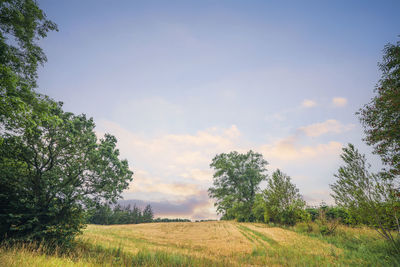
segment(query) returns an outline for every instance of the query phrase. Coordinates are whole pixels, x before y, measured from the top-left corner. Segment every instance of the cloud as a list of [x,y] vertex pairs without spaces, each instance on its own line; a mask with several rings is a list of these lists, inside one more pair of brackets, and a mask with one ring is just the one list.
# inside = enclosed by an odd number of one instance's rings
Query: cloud
[[308,193],[303,195],[304,199],[307,203],[309,205],[314,206],[318,206],[323,202],[324,202],[329,205],[333,205],[335,203],[333,198],[330,196],[331,192],[330,191],[325,189],[320,189],[322,190],[314,190]]
[[307,99],[306,99],[302,102],[301,106],[305,108],[310,108],[316,106],[317,104],[315,101]]
[[199,195],[201,191],[197,185],[188,183],[169,182],[163,182],[162,179],[155,177],[151,177],[149,173],[145,171],[141,170],[136,170],[135,173],[134,180],[126,192],[130,192],[135,193],[135,192],[150,193],[159,193],[179,197],[183,197]]
[[200,181],[211,181],[213,176],[213,172],[210,170],[203,170],[195,168],[194,169],[190,169],[186,172],[180,174],[181,178],[182,177],[188,178]]
[[241,134],[235,124],[228,128],[221,128],[215,127],[196,132],[195,134],[163,134],[155,136],[145,136],[136,134],[123,128],[119,125],[115,123],[107,121],[101,122],[102,127],[117,137],[121,154],[129,159],[133,163],[138,162],[138,164],[145,164],[157,169],[162,169],[164,172],[175,171],[178,165],[181,171],[188,171],[194,168],[202,167],[203,170],[207,170],[210,161],[215,154],[238,149],[239,138]]
[[333,105],[337,107],[342,107],[346,105],[348,101],[347,100],[346,98],[340,97],[334,97],[332,100]]
[[312,137],[316,137],[329,133],[335,133],[337,134],[345,132],[350,130],[355,127],[354,126],[353,124],[344,125],[338,121],[333,119],[332,119],[319,123],[317,123],[302,127],[299,128],[299,130],[307,135],[307,136]]
[[275,142],[271,144],[261,145],[260,150],[264,155],[268,159],[276,159],[280,161],[304,161],[320,157],[326,155],[333,154],[335,155],[339,153],[343,145],[339,142],[333,141],[323,144],[318,144],[311,146],[303,145],[299,144],[297,136],[291,136],[286,138],[280,139]]

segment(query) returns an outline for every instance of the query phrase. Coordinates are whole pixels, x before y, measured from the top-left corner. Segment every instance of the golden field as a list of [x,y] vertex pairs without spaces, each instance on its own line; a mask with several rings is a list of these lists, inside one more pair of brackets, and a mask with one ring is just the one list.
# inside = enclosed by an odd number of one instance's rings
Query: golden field
[[0,253],[0,266],[7,266],[340,266],[370,265],[375,260],[379,266],[390,265],[394,261],[386,261],[378,255],[365,257],[357,251],[349,250],[347,245],[342,246],[340,242],[356,242],[353,244],[374,243],[379,246],[383,244],[373,229],[357,228],[340,227],[336,236],[327,239],[321,236],[296,232],[295,228],[287,229],[254,223],[240,223],[229,221],[215,221],[211,222],[154,223],[131,225],[117,225],[109,226],[89,225],[78,239],[77,246],[72,250],[68,252],[57,250],[51,254],[46,254],[39,248],[32,249],[28,246],[16,248],[1,248]]

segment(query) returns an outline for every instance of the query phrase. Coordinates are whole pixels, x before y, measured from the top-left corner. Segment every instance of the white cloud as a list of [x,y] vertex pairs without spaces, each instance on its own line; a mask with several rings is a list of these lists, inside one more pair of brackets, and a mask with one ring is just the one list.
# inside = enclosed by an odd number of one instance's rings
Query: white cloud
[[346,105],[347,105],[348,100],[346,98],[340,97],[334,97],[332,100],[333,105],[337,107],[342,107]]
[[333,119],[332,119],[319,123],[317,123],[302,127],[299,128],[300,131],[305,133],[307,136],[312,137],[316,137],[329,133],[335,133],[337,134],[345,132],[350,130],[355,127],[354,126],[353,124],[344,125],[338,121]]
[[275,159],[279,161],[303,161],[321,157],[322,156],[339,154],[342,144],[338,142],[334,141],[329,142],[324,144],[318,144],[311,146],[305,146],[300,144],[295,136],[291,136],[286,138],[280,139],[275,142],[271,144],[262,145],[259,150],[264,154],[265,158],[273,160]]
[[307,99],[306,99],[302,102],[301,106],[305,108],[310,108],[316,106],[317,104],[315,101]]
[[192,179],[200,181],[211,181],[213,176],[213,172],[209,169],[210,170],[203,170],[196,168],[192,169],[191,169],[186,172],[180,174],[181,177]]

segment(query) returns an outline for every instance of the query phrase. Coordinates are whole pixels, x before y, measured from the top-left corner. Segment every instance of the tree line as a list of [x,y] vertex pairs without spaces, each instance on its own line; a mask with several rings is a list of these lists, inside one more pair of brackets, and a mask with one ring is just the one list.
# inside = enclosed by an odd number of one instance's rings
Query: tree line
[[87,222],[91,224],[109,225],[116,224],[133,224],[146,223],[153,222],[153,218],[154,216],[153,211],[150,205],[148,205],[142,210],[135,205],[131,206],[130,204],[123,207],[119,205],[115,205],[113,208],[111,205],[103,205],[94,210],[89,212]]
[[[274,171],[270,177],[267,173],[267,167],[268,163],[261,154],[252,151],[242,154],[235,151],[216,155],[209,166],[214,169],[213,184],[208,191],[210,197],[214,199],[217,212],[222,215],[221,219],[254,222],[275,223],[283,225],[293,225],[299,222],[306,222],[315,221],[321,224],[322,233],[332,233],[339,222],[351,225],[357,225],[361,224],[371,226],[400,253],[400,119],[400,41],[395,44],[387,44],[384,48],[382,62],[378,64],[382,75],[375,89],[375,96],[356,113],[364,128],[365,136],[364,141],[373,148],[373,153],[380,156],[383,166],[380,171],[372,172],[365,155],[359,152],[357,148],[352,144],[343,147],[341,157],[343,164],[334,175],[337,180],[330,186],[336,206],[330,207],[325,205],[315,208],[307,207],[305,202],[298,189],[291,181],[290,177],[279,169]],[[267,186],[262,191],[259,186],[262,181],[267,181]]]
[[94,210],[88,211],[87,223],[94,224],[104,225],[123,224],[134,224],[156,222],[192,222],[188,219],[174,218],[154,218],[154,214],[151,205],[148,205],[142,210],[135,205],[131,206],[130,204],[126,206],[114,205],[115,206],[107,205],[103,205]]

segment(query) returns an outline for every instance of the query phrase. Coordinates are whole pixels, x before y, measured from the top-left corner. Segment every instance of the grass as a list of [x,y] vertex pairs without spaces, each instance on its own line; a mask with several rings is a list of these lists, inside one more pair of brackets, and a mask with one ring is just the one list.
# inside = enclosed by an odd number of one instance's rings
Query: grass
[[53,253],[45,253],[44,248],[26,245],[10,247],[2,246],[0,250],[0,266],[27,266],[31,267],[38,266],[247,266],[389,266],[400,266],[399,256],[391,252],[390,248],[373,230],[366,228],[352,228],[340,226],[337,230],[335,235],[323,236],[316,231],[308,233],[302,225],[288,229],[253,223],[219,222],[214,221],[197,223],[156,223],[133,225],[123,225],[103,226],[89,225],[82,236],[78,238],[76,248],[70,251],[62,251],[56,248]]
[[400,266],[400,257],[389,243],[382,239],[376,231],[370,228],[364,227],[347,227],[340,224],[334,234],[325,236],[320,234],[318,230],[318,225],[311,223],[307,232],[302,223],[292,228],[292,230],[315,239],[322,240],[327,243],[331,244],[343,250],[342,258],[349,259],[358,260],[369,266]]

